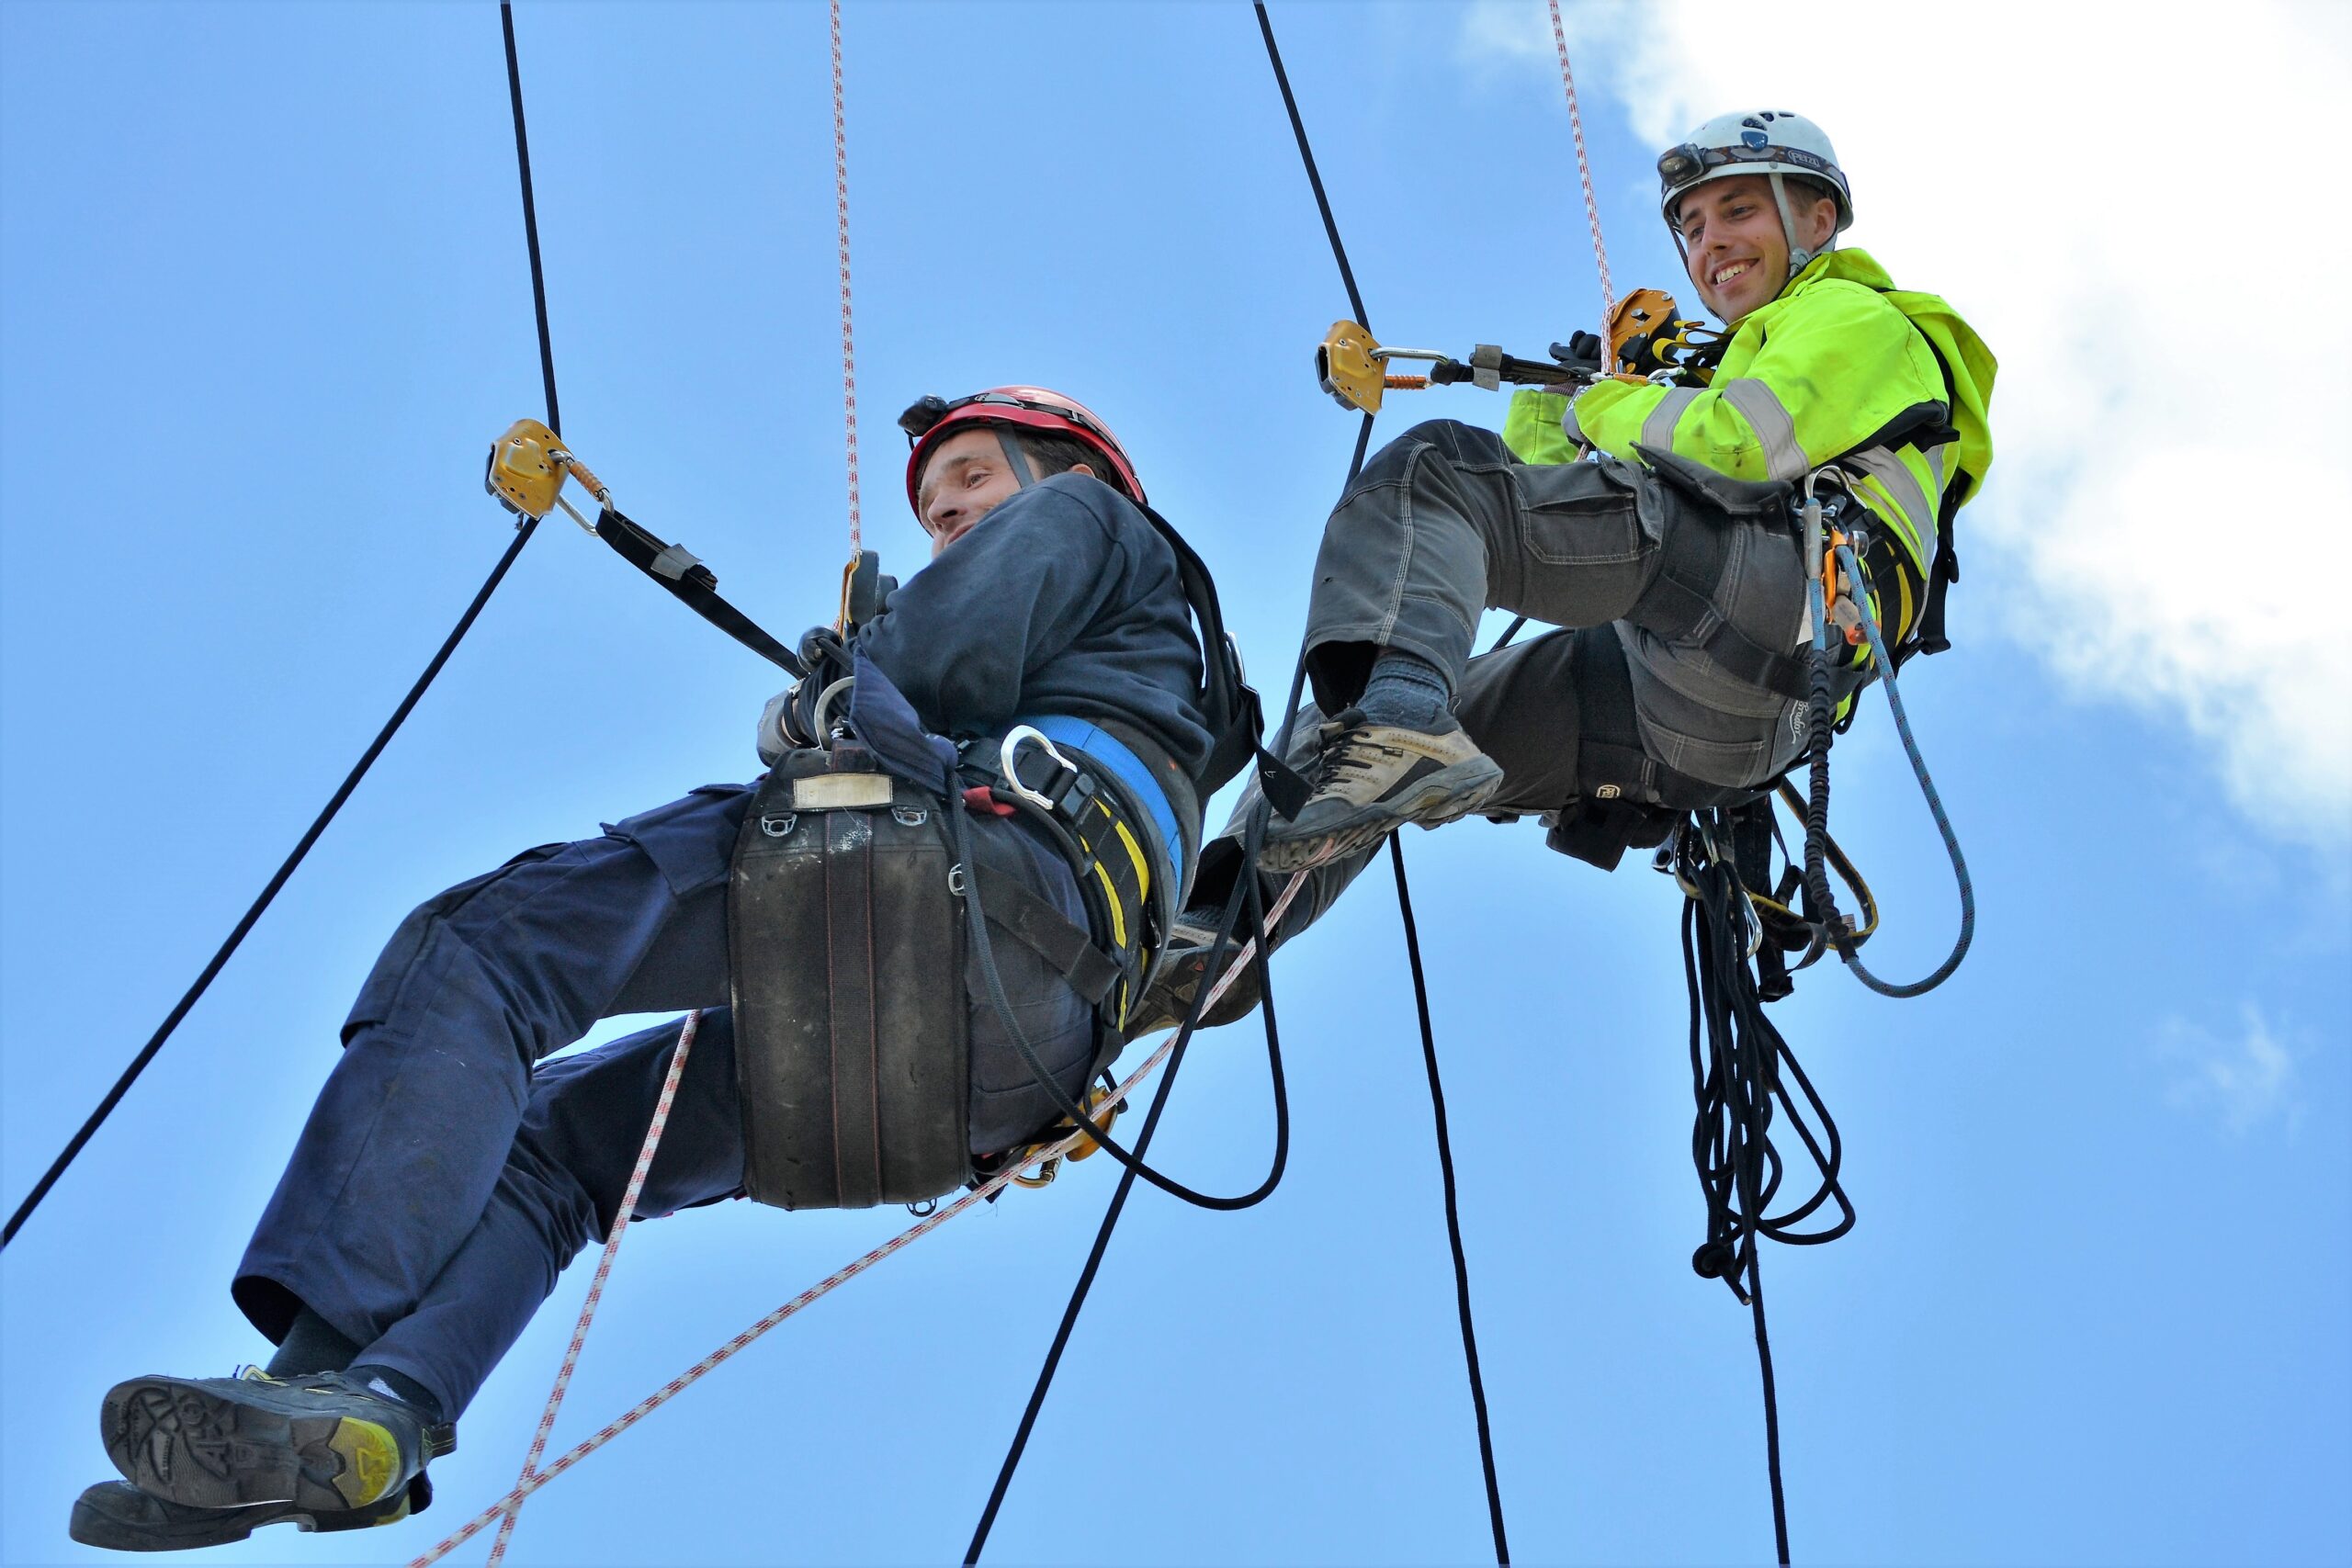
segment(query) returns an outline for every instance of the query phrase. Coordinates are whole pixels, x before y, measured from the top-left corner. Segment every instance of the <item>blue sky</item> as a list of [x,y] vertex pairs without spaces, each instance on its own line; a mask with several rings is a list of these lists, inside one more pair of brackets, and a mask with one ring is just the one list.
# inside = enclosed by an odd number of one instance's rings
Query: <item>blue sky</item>
[[[1839,138],[1862,219],[1849,239],[1975,319],[2006,364],[1994,411],[2004,464],[1965,522],[1958,651],[1916,669],[1905,694],[1967,848],[1983,901],[1976,951],[1961,976],[1906,1005],[1810,975],[1777,1014],[1847,1136],[1860,1226],[1830,1247],[1767,1257],[1794,1538],[1804,1559],[1846,1562],[2340,1562],[2352,1551],[2352,774],[2339,563],[2344,329],[2316,322],[2301,352],[2326,370],[2292,447],[2249,492],[2243,461],[2282,405],[2278,374],[2232,376],[2206,333],[2259,298],[2324,305],[2310,260],[2342,219],[2271,235],[2293,147],[2352,78],[2343,14],[2234,6],[2227,28],[2141,11],[2036,12],[2063,56],[1786,7],[1770,37],[1722,38],[1705,12],[1573,8],[1588,130],[1619,283],[1679,281],[1651,200],[1654,145],[1748,97],[1800,98]],[[324,798],[508,541],[480,455],[539,394],[496,20],[490,6],[0,6],[0,1188],[11,1204],[142,1040]],[[1312,386],[1309,351],[1345,308],[1246,6],[851,6],[847,24],[867,542],[910,570],[922,550],[896,502],[892,413],[915,395],[1036,379],[1084,397],[1117,425],[1156,500],[1218,570],[1228,614],[1269,685],[1293,649],[1352,423]],[[262,1347],[227,1301],[226,1281],[378,945],[409,907],[526,847],[755,770],[748,735],[773,676],[561,522],[542,530],[455,661],[234,964],[0,1264],[0,1560],[83,1561],[62,1523],[72,1496],[107,1473],[95,1405],[119,1378],[226,1371]],[[991,1561],[1170,1563],[1478,1562],[1487,1550],[1417,1041],[1393,898],[1373,879],[1289,950],[1278,976],[1296,1125],[1278,1196],[1238,1217],[1133,1204],[1001,1520]],[[1770,1551],[1747,1319],[1690,1270],[1690,1103],[1671,885],[1633,865],[1610,877],[1544,851],[1533,824],[1412,836],[1499,1465],[1523,1562],[1757,1561]],[[567,434],[648,525],[703,555],[728,592],[787,633],[827,614],[843,542],[825,12],[819,6],[526,6],[518,13]],[[526,1562],[913,1562],[959,1554],[1113,1181],[1102,1163],[961,1220],[796,1320],[549,1490],[526,1512],[514,1561]],[[1589,324],[1597,291],[1542,6],[1288,6],[1277,26],[1375,325],[1395,341],[1528,352]],[[786,1215],[749,1204],[631,1231],[558,1436],[573,1440],[897,1225],[894,1213]],[[1894,974],[1928,966],[1955,912],[1932,831],[1882,712],[1841,742],[1838,830],[1891,910],[1874,953]],[[468,1416],[441,1503],[396,1532],[250,1542],[220,1562],[403,1561],[509,1483],[586,1282],[576,1269]],[[1261,1173],[1272,1130],[1254,1029],[1204,1039],[1157,1151],[1174,1171],[1238,1190]],[[2194,221],[2150,207],[2135,159],[2085,180],[2079,160],[2170,115]],[[1498,400],[1467,389],[1422,395],[1387,419],[1500,421]]]

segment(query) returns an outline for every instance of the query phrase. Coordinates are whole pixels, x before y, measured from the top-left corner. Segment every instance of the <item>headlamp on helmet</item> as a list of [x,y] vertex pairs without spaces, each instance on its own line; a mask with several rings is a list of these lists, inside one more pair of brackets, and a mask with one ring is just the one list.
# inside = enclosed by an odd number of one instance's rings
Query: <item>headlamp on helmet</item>
[[1849,186],[1829,140],[1812,120],[1787,111],[1759,110],[1719,116],[1696,129],[1686,141],[1662,153],[1656,164],[1661,183],[1661,212],[1680,249],[1681,232],[1677,219],[1679,203],[1693,188],[1718,179],[1752,175],[1768,176],[1790,248],[1792,276],[1818,254],[1800,244],[1784,180],[1792,175],[1823,185],[1836,205],[1836,220],[1826,249],[1835,247],[1835,236],[1850,226],[1853,217]]
[[[1021,431],[1073,439],[1102,459],[1099,477],[1141,505],[1146,498],[1130,459],[1111,430],[1083,404],[1049,389],[1017,385],[995,388],[952,400],[928,395],[909,406],[897,422],[909,437],[911,450],[906,475],[907,497],[921,517],[918,488],[923,464],[939,444],[962,429],[994,426],[1003,440]],[[1025,472],[1026,461],[1017,461],[1015,473]]]

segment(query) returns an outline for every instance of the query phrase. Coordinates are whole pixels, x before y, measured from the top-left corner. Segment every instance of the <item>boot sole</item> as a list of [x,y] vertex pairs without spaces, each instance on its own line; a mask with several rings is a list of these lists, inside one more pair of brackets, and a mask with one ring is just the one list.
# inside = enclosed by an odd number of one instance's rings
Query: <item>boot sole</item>
[[1345,856],[1374,843],[1409,822],[1432,829],[1475,812],[1490,798],[1502,783],[1502,770],[1489,759],[1481,756],[1429,774],[1400,797],[1366,808],[1368,814],[1330,831],[1301,839],[1270,842],[1261,848],[1261,869],[1276,874],[1286,874]]
[[216,1508],[289,1502],[307,1509],[349,1510],[376,1504],[407,1481],[397,1436],[379,1423],[335,1413],[295,1414],[232,1398],[188,1380],[154,1376],[119,1383],[106,1396],[102,1415],[104,1442],[109,1458],[127,1481],[152,1495],[189,1506]]
[[248,1540],[257,1530],[276,1524],[290,1524],[300,1532],[332,1533],[398,1524],[420,1510],[419,1495],[430,1499],[429,1486],[420,1475],[404,1492],[369,1510],[303,1512],[290,1505],[258,1505],[232,1509],[193,1509],[141,1493],[121,1481],[88,1488],[74,1504],[68,1526],[68,1536],[76,1542],[119,1551],[145,1552],[203,1549]]

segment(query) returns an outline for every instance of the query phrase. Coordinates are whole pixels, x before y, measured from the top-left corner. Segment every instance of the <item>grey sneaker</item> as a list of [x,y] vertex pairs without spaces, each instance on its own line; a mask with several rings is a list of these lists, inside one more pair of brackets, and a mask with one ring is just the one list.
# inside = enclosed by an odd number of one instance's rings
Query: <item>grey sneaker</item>
[[194,1507],[152,1496],[124,1481],[105,1482],[86,1488],[73,1506],[67,1531],[76,1542],[119,1551],[153,1551],[194,1550],[244,1540],[256,1529],[283,1521],[304,1532],[335,1532],[394,1524],[425,1509],[431,1499],[430,1481],[420,1473],[403,1489],[365,1508],[308,1510],[289,1501],[229,1507]]
[[1502,769],[1478,750],[1460,727],[1442,735],[1366,723],[1360,710],[1350,708],[1322,728],[1322,749],[1309,799],[1293,820],[1272,822],[1259,862],[1267,872],[1284,874],[1346,855],[1374,843],[1408,821],[1431,828],[1472,812],[1492,795],[1502,781]]
[[[1182,1026],[1207,972],[1221,909],[1188,911],[1173,922],[1166,953],[1141,1000],[1125,1023],[1123,1036],[1128,1043]],[[1221,997],[1204,1011],[1198,1027],[1204,1029],[1235,1022],[1255,1009],[1260,998],[1253,963],[1246,965]],[[1227,953],[1237,952],[1241,943],[1228,940]]]
[[397,1400],[379,1396],[340,1374],[323,1373],[279,1381],[251,1368],[239,1378],[187,1379],[153,1375],[127,1381],[109,1390],[102,1407],[102,1435],[107,1454],[126,1479],[149,1495],[194,1508],[230,1508],[252,1504],[291,1503],[309,1513],[365,1508],[394,1495],[423,1472],[427,1461],[454,1448],[454,1427],[428,1424],[421,1412]]

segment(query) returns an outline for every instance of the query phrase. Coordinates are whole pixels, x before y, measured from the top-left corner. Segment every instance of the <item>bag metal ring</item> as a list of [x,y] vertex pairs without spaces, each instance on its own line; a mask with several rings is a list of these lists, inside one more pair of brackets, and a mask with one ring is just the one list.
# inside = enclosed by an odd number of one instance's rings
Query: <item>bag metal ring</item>
[[844,677],[823,688],[813,708],[812,728],[820,740],[831,732],[831,711],[835,703],[854,692],[854,677]]

